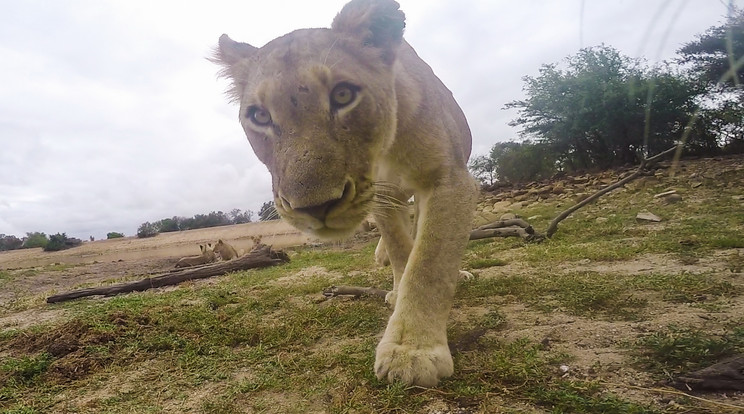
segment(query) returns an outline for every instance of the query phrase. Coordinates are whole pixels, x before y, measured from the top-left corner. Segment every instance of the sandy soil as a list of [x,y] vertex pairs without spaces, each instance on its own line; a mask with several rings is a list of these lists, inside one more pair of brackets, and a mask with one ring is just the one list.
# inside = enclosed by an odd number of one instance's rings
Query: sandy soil
[[[57,252],[43,252],[41,248],[0,252],[0,269],[12,273],[19,272],[25,275],[21,278],[12,278],[4,283],[0,292],[0,308],[22,297],[53,294],[83,286],[97,286],[104,282],[109,282],[169,271],[181,257],[199,254],[199,244],[214,243],[220,239],[231,244],[239,251],[249,251],[253,246],[252,236],[262,236],[262,242],[279,249],[314,242],[312,238],[300,232],[281,220],[260,222],[160,234],[154,237],[142,239],[134,237],[86,242],[79,247]],[[51,316],[23,312],[4,316],[0,315],[0,329],[11,327],[18,328]]]

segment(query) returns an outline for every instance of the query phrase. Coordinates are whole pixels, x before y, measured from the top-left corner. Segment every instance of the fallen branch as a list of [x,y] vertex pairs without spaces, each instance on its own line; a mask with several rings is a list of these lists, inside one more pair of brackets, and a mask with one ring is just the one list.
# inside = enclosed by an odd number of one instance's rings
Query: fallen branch
[[646,168],[668,154],[673,152],[677,149],[677,145],[649,158],[644,158],[636,171],[618,182],[598,191],[560,214],[552,220],[546,232],[546,237],[550,238],[557,230],[558,223],[566,218],[575,211],[592,202],[601,196],[624,185],[640,176]]
[[179,284],[185,281],[210,277],[225,274],[230,272],[277,265],[289,262],[289,257],[285,252],[272,250],[270,245],[256,245],[248,254],[233,260],[226,261],[200,267],[174,271],[161,275],[147,278],[134,282],[121,283],[108,286],[75,290],[47,297],[47,303],[56,303],[84,297],[101,295],[106,296],[112,296],[122,293],[126,293]]
[[522,219],[514,218],[516,219],[501,220],[481,226],[471,232],[469,239],[474,240],[493,237],[520,237],[527,241],[539,241],[545,238],[540,234],[535,232],[534,228],[528,223]]
[[385,299],[388,292],[389,291],[370,287],[342,286],[332,286],[329,288],[323,290],[323,295],[327,297],[346,296],[352,296],[356,297],[363,296],[377,296]]

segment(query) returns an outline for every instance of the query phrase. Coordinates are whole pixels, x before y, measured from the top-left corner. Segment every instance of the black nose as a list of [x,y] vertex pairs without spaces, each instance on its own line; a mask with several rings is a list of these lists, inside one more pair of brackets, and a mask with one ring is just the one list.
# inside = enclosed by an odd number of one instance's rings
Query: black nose
[[324,221],[328,213],[340,200],[340,199],[334,199],[318,205],[303,207],[294,209],[295,211],[303,213],[315,218],[322,222]]

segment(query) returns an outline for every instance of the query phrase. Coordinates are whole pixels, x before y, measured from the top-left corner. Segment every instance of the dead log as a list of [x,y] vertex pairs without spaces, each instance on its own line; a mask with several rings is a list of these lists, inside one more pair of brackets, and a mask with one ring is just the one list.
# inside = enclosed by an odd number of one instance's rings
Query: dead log
[[744,354],[727,359],[708,367],[677,377],[672,384],[676,388],[686,391],[725,391],[729,390],[744,391]]
[[256,245],[248,254],[233,260],[226,261],[200,267],[174,271],[161,275],[147,278],[134,282],[121,283],[108,286],[75,290],[47,297],[47,303],[56,303],[84,297],[101,295],[106,296],[112,296],[122,293],[127,293],[178,284],[187,281],[221,275],[231,272],[282,264],[289,261],[288,255],[281,250],[272,250],[270,245]]
[[495,237],[520,237],[527,241],[541,241],[545,237],[536,232],[530,224],[522,219],[517,218],[515,219],[501,220],[478,227],[470,233],[469,239],[472,240]]
[[329,288],[323,290],[323,295],[327,297],[346,296],[352,296],[356,297],[363,296],[376,296],[386,298],[388,291],[386,290],[369,287],[345,286],[332,286]]

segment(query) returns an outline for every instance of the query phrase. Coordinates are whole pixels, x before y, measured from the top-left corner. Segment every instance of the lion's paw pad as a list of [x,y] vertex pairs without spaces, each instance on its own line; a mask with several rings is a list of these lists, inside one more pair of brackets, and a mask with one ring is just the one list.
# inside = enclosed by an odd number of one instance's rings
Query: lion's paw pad
[[453,375],[453,361],[447,345],[440,345],[433,347],[417,347],[386,342],[378,344],[375,365],[375,373],[379,379],[386,379],[391,382],[400,381],[408,385],[415,385],[427,387],[435,387],[441,378]]

